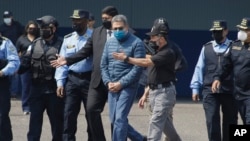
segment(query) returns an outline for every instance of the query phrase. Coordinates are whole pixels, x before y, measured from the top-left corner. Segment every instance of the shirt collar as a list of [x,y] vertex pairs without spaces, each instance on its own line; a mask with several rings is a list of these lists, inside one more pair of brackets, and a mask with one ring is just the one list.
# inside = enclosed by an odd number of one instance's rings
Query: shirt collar
[[217,42],[213,40],[212,43],[213,47],[222,46],[229,46],[231,42],[231,39],[230,41],[227,37],[225,41],[223,41],[225,42],[220,45],[216,43]]
[[80,36],[78,35],[76,31],[73,32],[74,36],[78,39],[88,39],[90,36],[91,38],[92,32],[93,31],[88,28],[85,33],[84,35]]

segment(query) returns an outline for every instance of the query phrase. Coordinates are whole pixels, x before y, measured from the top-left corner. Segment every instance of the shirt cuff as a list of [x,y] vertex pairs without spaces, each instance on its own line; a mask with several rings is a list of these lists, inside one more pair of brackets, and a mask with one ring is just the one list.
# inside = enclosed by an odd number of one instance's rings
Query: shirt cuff
[[64,86],[64,81],[62,80],[57,80],[57,87]]
[[192,89],[192,94],[199,94],[199,89]]

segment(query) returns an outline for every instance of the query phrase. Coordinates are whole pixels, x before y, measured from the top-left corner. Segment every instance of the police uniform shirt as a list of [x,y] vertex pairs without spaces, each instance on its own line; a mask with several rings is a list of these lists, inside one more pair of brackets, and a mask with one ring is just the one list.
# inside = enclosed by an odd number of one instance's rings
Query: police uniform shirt
[[[92,33],[92,31],[88,29],[84,35],[80,36],[76,33],[78,32],[74,32],[65,36],[64,39],[61,49],[60,54],[61,56],[68,57],[74,54],[80,50],[86,43],[88,38],[91,37]],[[69,66],[65,65],[56,69],[55,78],[57,81],[57,86],[64,86],[68,73],[70,70],[74,72],[79,73],[87,72],[92,70],[92,63],[93,59],[92,56]]]
[[0,46],[0,59],[7,59],[8,61],[7,65],[1,70],[5,76],[14,74],[18,69],[20,65],[20,62],[19,57],[17,53],[16,49],[12,42],[8,39],[3,37],[0,37],[0,38],[4,38],[2,40],[2,42]]
[[[192,88],[193,93],[198,94],[199,94],[199,91],[203,84],[203,77],[205,69],[205,61],[204,46],[203,46],[197,63],[195,69],[190,85],[191,90]],[[220,45],[215,42],[214,40],[212,41],[211,41],[213,48],[216,53],[223,53],[228,50],[229,52],[229,46],[231,42],[231,40],[226,39],[226,41]]]
[[174,67],[175,69],[175,64],[176,58],[175,53],[172,48],[172,46],[173,44],[168,43],[168,44],[161,48],[156,54],[151,57],[151,59],[154,64],[153,66],[149,67],[148,73],[149,71],[148,78],[148,84],[152,84],[156,85],[157,84],[168,83],[172,81],[174,82],[175,80],[175,72]]

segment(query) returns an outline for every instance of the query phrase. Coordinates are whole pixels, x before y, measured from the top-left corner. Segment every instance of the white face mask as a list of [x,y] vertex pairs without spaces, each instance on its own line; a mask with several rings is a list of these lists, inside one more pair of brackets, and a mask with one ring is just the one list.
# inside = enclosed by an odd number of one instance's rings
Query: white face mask
[[4,18],[3,20],[5,24],[10,25],[11,25],[11,18]]
[[237,39],[243,42],[247,39],[247,33],[244,31],[240,30],[238,33],[237,37],[239,38]]

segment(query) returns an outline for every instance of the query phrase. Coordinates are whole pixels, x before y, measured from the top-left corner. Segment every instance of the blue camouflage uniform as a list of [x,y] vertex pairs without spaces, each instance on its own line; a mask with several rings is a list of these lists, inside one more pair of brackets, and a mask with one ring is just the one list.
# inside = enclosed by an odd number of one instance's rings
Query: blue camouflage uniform
[[0,96],[0,105],[1,103],[0,110],[0,141],[11,141],[13,137],[12,136],[11,124],[9,116],[10,106],[10,100],[9,83],[7,75],[8,76],[12,75],[18,70],[20,63],[20,61],[15,47],[12,42],[8,39],[4,37],[0,37],[0,69],[3,75],[1,76],[0,77],[0,91],[1,89]]
[[[91,56],[76,63],[69,66],[65,65],[56,69],[55,78],[57,82],[57,87],[64,87],[65,93],[65,100],[64,119],[63,140],[75,140],[75,135],[77,128],[77,118],[80,111],[81,101],[82,101],[86,112],[87,97],[89,86],[91,75],[93,57]],[[64,40],[61,48],[60,55],[67,57],[72,55],[79,51],[84,46],[88,39],[92,34],[92,30],[87,29],[85,34],[81,36],[74,32],[69,34],[64,37]],[[89,129],[89,126],[87,126],[88,136],[89,140],[91,137]],[[87,114],[85,114],[87,122],[88,124]]]

